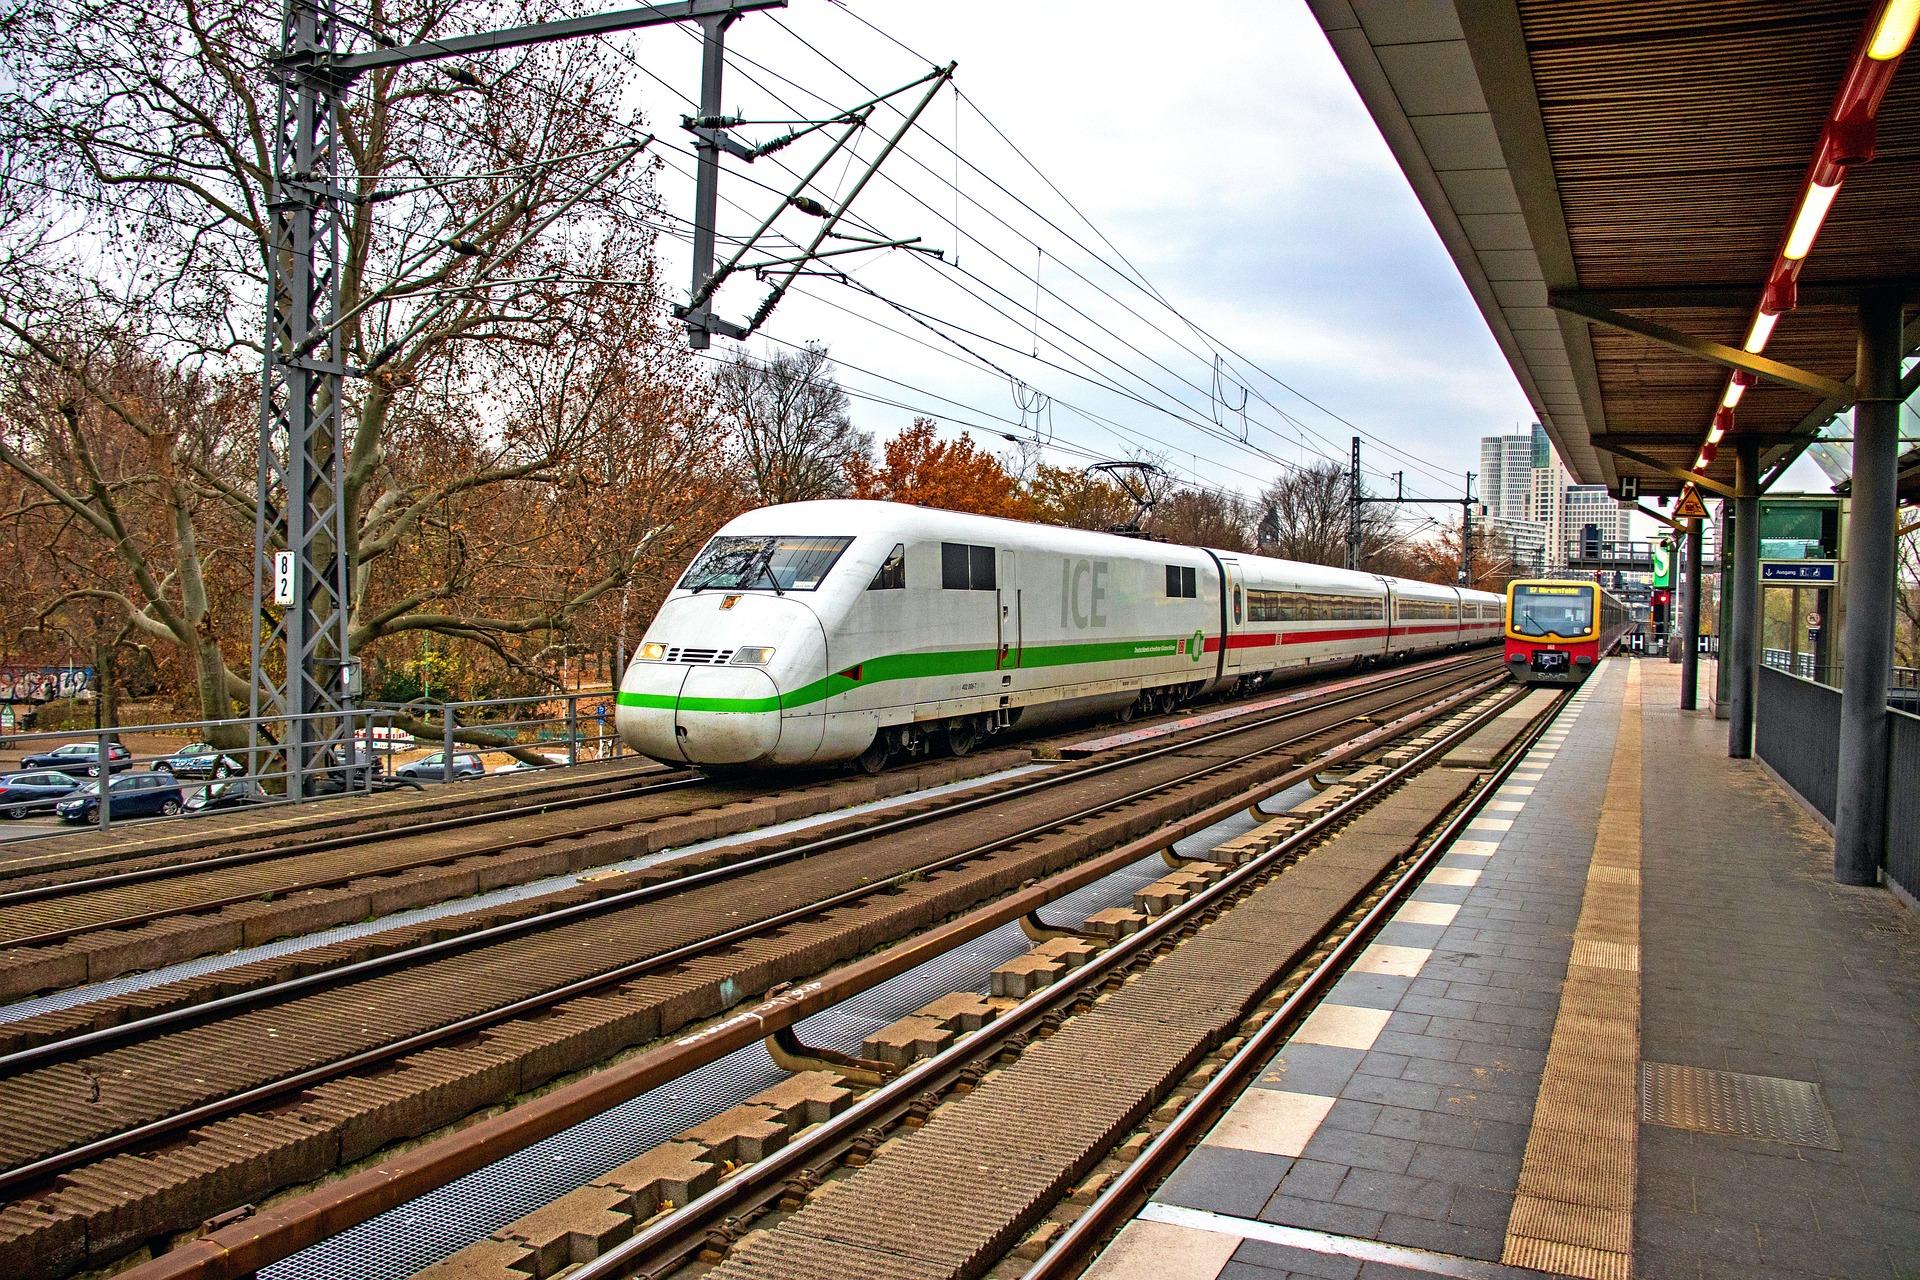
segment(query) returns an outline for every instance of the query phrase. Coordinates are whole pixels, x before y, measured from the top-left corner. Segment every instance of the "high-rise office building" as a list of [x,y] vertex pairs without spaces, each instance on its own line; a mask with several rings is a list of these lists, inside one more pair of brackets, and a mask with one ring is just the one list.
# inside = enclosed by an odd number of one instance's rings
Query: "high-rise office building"
[[1630,510],[1615,500],[1604,485],[1571,485],[1566,488],[1561,543],[1584,541],[1588,528],[1594,529],[1602,543],[1627,542],[1630,537]]
[[1568,545],[1582,540],[1588,526],[1593,526],[1604,543],[1625,542],[1631,537],[1630,509],[1616,502],[1604,486],[1574,485],[1541,425],[1535,422],[1529,432],[1481,438],[1481,507],[1485,516],[1519,554],[1533,560],[1525,569],[1549,574],[1566,568]]
[[1491,516],[1507,520],[1524,520],[1529,518],[1528,505],[1533,465],[1533,444],[1529,435],[1516,434],[1481,438],[1481,468],[1478,485],[1481,503]]

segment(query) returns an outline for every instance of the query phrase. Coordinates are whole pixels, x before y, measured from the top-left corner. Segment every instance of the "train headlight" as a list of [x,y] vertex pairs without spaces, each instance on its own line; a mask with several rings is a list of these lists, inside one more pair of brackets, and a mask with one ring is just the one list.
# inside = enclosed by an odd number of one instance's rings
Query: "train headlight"
[[638,654],[639,660],[657,662],[663,660],[666,654],[666,646],[660,642],[647,642],[641,646]]
[[775,653],[774,647],[741,647],[735,651],[730,663],[737,665],[764,665],[771,661]]

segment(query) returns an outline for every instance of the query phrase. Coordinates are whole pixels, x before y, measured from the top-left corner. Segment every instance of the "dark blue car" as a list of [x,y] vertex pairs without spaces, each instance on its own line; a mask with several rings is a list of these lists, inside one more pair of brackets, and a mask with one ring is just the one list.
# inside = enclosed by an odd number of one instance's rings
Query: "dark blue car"
[[[184,807],[183,791],[177,781],[166,773],[147,772],[126,774],[108,779],[110,816],[113,820],[156,815],[172,816],[181,813]],[[62,820],[77,823],[94,823],[99,817],[99,783],[91,783],[56,804],[55,811]]]
[[71,794],[82,785],[81,781],[64,773],[52,771],[9,774],[0,778],[0,809],[9,819],[20,820],[35,812],[52,810],[59,800]]
[[[75,776],[97,777],[101,773],[98,743],[68,743],[51,752],[27,756],[21,762],[22,769],[52,769]],[[107,772],[114,773],[130,768],[133,762],[131,754],[126,747],[117,742],[107,743]]]

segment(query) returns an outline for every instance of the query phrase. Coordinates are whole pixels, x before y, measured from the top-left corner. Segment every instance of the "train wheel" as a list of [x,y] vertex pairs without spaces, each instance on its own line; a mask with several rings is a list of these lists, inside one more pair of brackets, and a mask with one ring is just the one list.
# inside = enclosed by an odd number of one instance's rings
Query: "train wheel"
[[950,725],[946,731],[946,743],[949,753],[955,757],[964,757],[970,755],[976,747],[979,737],[977,726],[972,721],[962,721]]
[[856,758],[856,763],[861,772],[868,775],[877,775],[884,771],[889,761],[891,752],[882,735],[876,735],[875,739],[863,753]]
[[1114,718],[1120,724],[1124,725],[1129,724],[1135,719],[1139,709],[1139,701],[1137,700],[1128,703],[1116,712]]

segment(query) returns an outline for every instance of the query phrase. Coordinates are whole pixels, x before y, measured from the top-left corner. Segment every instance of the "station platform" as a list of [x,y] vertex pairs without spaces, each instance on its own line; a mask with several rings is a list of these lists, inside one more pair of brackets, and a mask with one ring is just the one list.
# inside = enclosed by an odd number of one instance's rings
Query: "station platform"
[[1756,762],[1727,760],[1725,725],[1678,709],[1678,668],[1659,660],[1607,660],[1425,883],[1087,1274],[1097,1280],[1243,1280],[1539,1276],[1878,1280],[1920,1276],[1920,921],[1888,892],[1833,884],[1830,837]]

